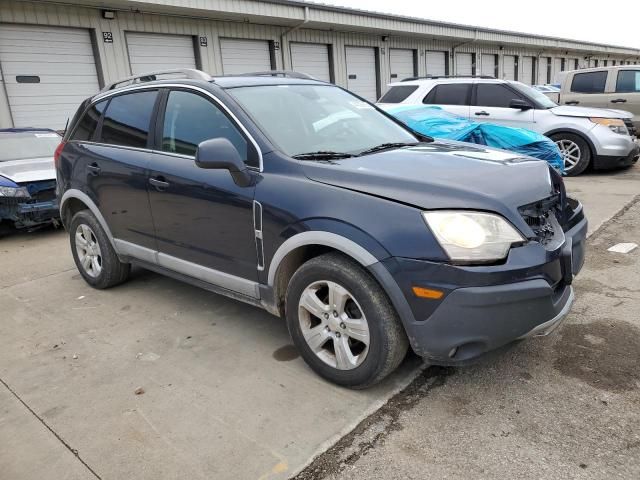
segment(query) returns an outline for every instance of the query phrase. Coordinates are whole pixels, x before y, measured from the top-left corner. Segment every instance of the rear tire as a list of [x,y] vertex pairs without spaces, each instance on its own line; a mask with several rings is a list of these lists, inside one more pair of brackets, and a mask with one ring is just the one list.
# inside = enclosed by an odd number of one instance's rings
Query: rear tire
[[286,318],[290,334],[305,361],[317,374],[334,383],[356,389],[366,388],[380,381],[396,369],[405,357],[408,346],[408,340],[396,312],[387,296],[375,279],[358,264],[339,253],[328,253],[310,260],[300,267],[292,277],[286,295]]
[[96,218],[89,210],[81,210],[74,215],[69,225],[70,243],[74,261],[80,273],[88,284],[97,289],[106,289],[122,283],[127,280],[130,273],[131,264],[120,261],[105,232]]
[[557,145],[563,157],[566,176],[576,176],[584,172],[591,162],[591,151],[587,142],[581,137],[577,135],[569,133],[558,133],[550,137]]

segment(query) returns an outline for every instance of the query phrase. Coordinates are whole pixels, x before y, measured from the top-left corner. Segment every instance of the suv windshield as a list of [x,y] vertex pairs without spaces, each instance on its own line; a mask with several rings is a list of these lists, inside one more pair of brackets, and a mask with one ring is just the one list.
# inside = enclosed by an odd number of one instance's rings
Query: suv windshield
[[34,132],[0,133],[0,162],[15,160],[20,160],[30,158],[53,157],[55,149],[59,144],[61,139],[59,135],[53,132],[40,131],[42,132]]
[[287,85],[243,87],[227,90],[253,118],[262,130],[285,154],[292,156],[314,152],[324,152],[356,155],[382,144],[417,143],[416,137],[370,105],[338,87],[327,85]]
[[532,87],[522,83],[518,82],[511,82],[511,85],[530,99],[536,103],[539,108],[548,109],[559,106],[554,102],[542,92]]

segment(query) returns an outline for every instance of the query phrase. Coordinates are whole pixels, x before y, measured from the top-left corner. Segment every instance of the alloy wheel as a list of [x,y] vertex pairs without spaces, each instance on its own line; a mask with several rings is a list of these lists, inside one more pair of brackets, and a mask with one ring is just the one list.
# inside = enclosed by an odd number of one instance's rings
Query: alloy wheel
[[363,362],[369,350],[370,336],[368,323],[360,306],[352,294],[339,284],[331,281],[317,281],[305,288],[301,295],[298,306],[298,316],[303,337],[310,348],[323,362],[339,370],[350,370],[355,368]]
[[102,270],[102,257],[100,247],[94,232],[87,224],[79,224],[75,233],[75,243],[77,255],[80,264],[87,275],[94,278],[99,276]]
[[582,156],[582,153],[579,145],[572,141],[567,139],[561,139],[555,142],[562,155],[564,162],[564,168],[567,172],[572,170],[579,162]]

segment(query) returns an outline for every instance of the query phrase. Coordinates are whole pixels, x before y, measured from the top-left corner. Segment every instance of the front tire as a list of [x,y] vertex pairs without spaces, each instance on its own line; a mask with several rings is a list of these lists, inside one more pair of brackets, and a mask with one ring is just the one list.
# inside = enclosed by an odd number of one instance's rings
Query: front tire
[[98,289],[104,289],[112,287],[126,281],[129,275],[131,265],[120,261],[105,232],[93,214],[88,210],[83,210],[76,213],[71,220],[69,227],[71,249],[76,266],[86,282],[91,286]]
[[365,388],[379,382],[397,368],[406,355],[408,341],[397,314],[385,293],[373,277],[359,265],[340,253],[328,253],[310,260],[300,267],[293,276],[289,284],[286,297],[286,318],[290,334],[305,361],[317,374],[334,383],[351,388]]
[[563,157],[565,172],[567,176],[576,176],[584,172],[591,162],[591,151],[587,142],[581,137],[577,135],[568,133],[558,133],[550,137],[557,145]]

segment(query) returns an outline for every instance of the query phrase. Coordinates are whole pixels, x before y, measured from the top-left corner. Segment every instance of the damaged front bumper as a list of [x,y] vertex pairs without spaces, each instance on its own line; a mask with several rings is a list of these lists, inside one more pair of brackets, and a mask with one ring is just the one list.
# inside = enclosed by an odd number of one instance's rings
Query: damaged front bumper
[[58,204],[55,194],[55,180],[35,182],[22,185],[28,190],[30,197],[6,197],[0,196],[0,222],[12,222],[16,228],[31,228],[50,223],[56,223],[59,217],[59,211]]

